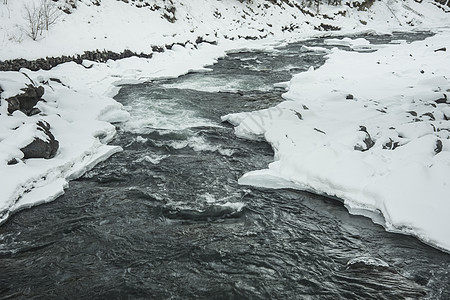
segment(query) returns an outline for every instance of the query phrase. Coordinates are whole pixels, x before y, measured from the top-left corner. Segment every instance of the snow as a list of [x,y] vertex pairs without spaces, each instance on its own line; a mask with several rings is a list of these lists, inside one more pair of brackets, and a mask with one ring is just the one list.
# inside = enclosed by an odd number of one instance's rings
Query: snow
[[[295,188],[340,198],[351,213],[377,215],[380,211],[384,218],[383,224],[386,230],[414,235],[425,242],[441,249],[450,250],[449,220],[450,202],[448,196],[450,192],[450,124],[448,116],[450,101],[450,51],[434,51],[444,47],[450,50],[450,30],[443,31],[427,40],[407,44],[387,45],[375,52],[369,53],[358,53],[332,49],[324,66],[294,76],[290,82],[288,92],[283,95],[286,101],[273,108],[255,112],[224,116],[222,120],[234,123],[237,136],[253,139],[262,137],[271,143],[275,152],[274,161],[264,170],[250,172],[240,177],[239,184],[279,188]],[[361,40],[353,41],[347,38],[343,42],[349,45],[361,44]],[[369,148],[365,140],[370,136],[375,144]],[[446,104],[437,99],[445,99],[445,94],[448,100]]]
[[[450,191],[447,176],[450,166],[448,121],[450,110],[447,104],[432,104],[438,97],[449,96],[449,51],[433,51],[444,46],[449,50],[448,16],[428,1],[377,1],[367,12],[345,7],[320,6],[320,16],[312,17],[285,3],[266,7],[254,2],[207,0],[188,1],[174,0],[176,22],[171,23],[163,17],[170,9],[163,0],[144,0],[145,3],[158,4],[162,9],[137,8],[138,3],[104,0],[99,7],[86,0],[78,1],[71,14],[62,14],[57,22],[34,41],[24,34],[23,1],[11,1],[0,5],[0,61],[19,58],[32,60],[49,56],[74,55],[98,49],[152,53],[152,46],[163,46],[178,42],[186,46],[176,45],[163,53],[154,53],[151,59],[133,57],[100,63],[84,60],[83,64],[65,63],[47,71],[0,72],[1,101],[0,114],[0,222],[4,221],[15,211],[53,200],[64,193],[69,181],[81,176],[99,162],[120,151],[120,147],[108,145],[116,133],[113,123],[126,122],[130,130],[154,125],[139,123],[139,116],[131,116],[124,107],[113,99],[122,84],[133,84],[164,78],[174,78],[192,71],[203,72],[220,57],[239,49],[269,49],[281,44],[319,35],[314,29],[323,23],[343,28],[338,34],[362,32],[387,33],[412,26],[431,29],[440,33],[435,37],[408,45],[404,43],[382,47],[372,45],[365,39],[328,39],[329,45],[343,45],[357,51],[378,50],[372,53],[360,53],[314,47],[309,50],[329,53],[325,67],[297,75],[288,83],[279,83],[277,87],[290,89],[284,96],[289,100],[273,108],[257,112],[230,115],[223,118],[236,125],[237,136],[270,141],[275,151],[275,160],[267,169],[248,173],[240,179],[240,183],[274,188],[289,187],[321,193],[342,199],[351,212],[363,214],[369,210],[383,215],[384,226],[389,230],[415,235],[427,243],[446,250],[450,250],[450,238],[445,230],[450,224],[445,216],[450,206],[445,196]],[[61,148],[53,159],[24,159],[20,149],[36,137],[45,138],[35,125],[40,120],[48,122]],[[37,104],[41,114],[29,117],[17,111],[8,116],[6,99],[19,93],[31,80],[34,84],[45,86],[44,101]],[[235,82],[186,82],[178,87],[209,91],[249,89],[257,85],[254,78],[237,78]],[[199,151],[217,151],[224,155],[232,155],[233,151],[206,144],[197,136],[186,144],[174,146],[195,148]],[[364,125],[376,145],[363,152],[354,148],[365,149],[367,134],[360,128]],[[157,164],[166,157],[146,156],[141,159]],[[262,41],[251,41],[241,38],[249,36],[269,37]],[[246,204],[229,202],[230,207],[239,211]],[[206,120],[191,118],[188,124],[207,124]],[[195,43],[198,37],[219,44]],[[162,124],[156,106],[154,123]],[[17,164],[7,165],[15,157]],[[440,140],[442,151],[436,152]],[[167,128],[172,129],[173,124],[166,122]],[[282,29],[290,27],[295,29],[291,32]],[[412,122],[417,117],[421,122]]]

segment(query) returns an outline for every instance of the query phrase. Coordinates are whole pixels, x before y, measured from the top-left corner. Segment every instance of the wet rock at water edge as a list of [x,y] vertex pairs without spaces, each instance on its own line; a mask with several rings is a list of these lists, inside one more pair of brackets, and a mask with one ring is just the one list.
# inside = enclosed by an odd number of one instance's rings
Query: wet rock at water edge
[[28,116],[34,115],[40,113],[40,110],[34,106],[41,100],[44,93],[44,88],[41,86],[37,87],[32,85],[33,84],[28,84],[26,88],[20,89],[25,92],[9,98],[5,100],[8,102],[8,113],[12,114],[13,112],[18,110],[22,112]]
[[48,159],[53,158],[56,154],[59,147],[59,142],[55,139],[54,135],[50,131],[50,124],[44,121],[40,121],[36,123],[37,127],[37,130],[43,132],[47,138],[44,140],[40,137],[35,137],[33,141],[25,147],[20,149],[24,154],[24,159],[31,158],[43,158]]

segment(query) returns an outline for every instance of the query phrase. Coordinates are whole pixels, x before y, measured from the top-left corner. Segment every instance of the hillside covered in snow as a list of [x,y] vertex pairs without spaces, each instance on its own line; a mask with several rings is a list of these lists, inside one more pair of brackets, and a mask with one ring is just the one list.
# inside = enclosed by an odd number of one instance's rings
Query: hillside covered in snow
[[[64,0],[54,1],[46,0],[10,1],[0,6],[0,60],[19,58],[36,59],[50,56],[73,55],[95,50],[120,52],[127,50],[138,53],[150,53],[173,43],[194,43],[198,41],[209,41],[266,38],[289,38],[294,34],[305,36],[325,31],[373,30],[389,32],[397,28],[413,28],[419,26],[434,26],[439,25],[443,16],[438,12],[445,10],[447,6],[439,9],[436,2],[394,1],[349,1],[318,1],[274,0],[270,1],[236,0],[225,1],[215,0],[197,0],[193,1],[167,0],[116,1],[110,0]],[[32,27],[38,27],[28,17],[27,10],[33,12],[41,7],[43,2],[48,6],[50,24],[35,30],[34,39],[30,38]]]
[[[289,100],[276,107],[277,119],[267,111],[226,116],[226,120],[237,126],[236,133],[245,138],[265,138],[276,149],[275,161],[268,169],[244,175],[240,183],[273,187],[294,187],[338,197],[355,213],[364,209],[382,213],[387,229],[415,235],[430,244],[450,250],[450,241],[444,229],[450,225],[445,219],[450,206],[445,196],[450,190],[450,183],[444,175],[450,173],[448,110],[450,64],[449,1],[340,1],[332,2],[281,0],[254,1],[234,0],[197,0],[193,1],[165,0],[118,1],[112,0],[7,1],[0,5],[0,221],[5,221],[13,211],[54,200],[63,193],[69,180],[79,177],[99,162],[120,151],[120,147],[108,145],[115,133],[114,122],[126,122],[130,115],[113,98],[120,84],[143,82],[159,78],[176,77],[202,68],[234,49],[268,47],[282,43],[323,35],[340,35],[358,32],[387,33],[397,30],[431,30],[437,34],[434,39],[420,43],[393,45],[379,50],[362,41],[336,39],[328,42],[378,50],[372,54],[330,51],[328,63],[322,68],[300,74],[284,85],[290,89],[284,97]],[[426,221],[416,215],[423,210],[421,199],[428,195],[436,201],[429,202]],[[415,207],[411,213],[403,212],[412,202]],[[415,117],[421,122],[411,123]]]

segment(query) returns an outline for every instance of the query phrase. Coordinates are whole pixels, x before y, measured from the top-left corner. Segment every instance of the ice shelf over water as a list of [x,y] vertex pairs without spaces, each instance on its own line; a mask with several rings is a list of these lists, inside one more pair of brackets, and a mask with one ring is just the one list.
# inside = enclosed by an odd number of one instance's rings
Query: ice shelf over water
[[[425,40],[406,44],[387,45],[373,53],[358,53],[335,49],[329,54],[325,65],[294,76],[290,82],[288,92],[283,95],[286,101],[273,108],[247,113],[241,113],[224,116],[223,120],[236,125],[235,131],[238,136],[254,139],[263,138],[270,142],[275,152],[274,161],[264,170],[249,172],[239,179],[240,184],[279,188],[294,188],[324,194],[342,199],[350,212],[360,214],[383,215],[386,230],[414,235],[426,243],[450,251],[450,196],[450,32],[447,30]],[[347,38],[340,42],[367,46],[368,41],[358,40],[353,43]]]

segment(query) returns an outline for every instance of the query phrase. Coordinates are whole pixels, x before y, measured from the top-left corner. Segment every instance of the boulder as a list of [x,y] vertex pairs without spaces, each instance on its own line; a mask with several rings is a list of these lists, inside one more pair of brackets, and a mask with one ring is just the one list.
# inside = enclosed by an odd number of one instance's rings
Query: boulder
[[39,114],[40,110],[34,106],[41,100],[44,93],[44,88],[41,86],[37,87],[30,84],[28,84],[26,88],[20,89],[25,92],[9,98],[5,100],[8,102],[8,112],[12,114],[14,111],[19,110],[25,114],[29,116]]
[[20,149],[24,154],[24,159],[31,158],[43,158],[48,159],[53,158],[56,154],[59,147],[59,142],[55,139],[54,135],[50,131],[50,126],[47,122],[43,121],[36,122],[37,130],[42,131],[47,137],[46,141],[39,137],[35,137],[33,141],[25,147]]

